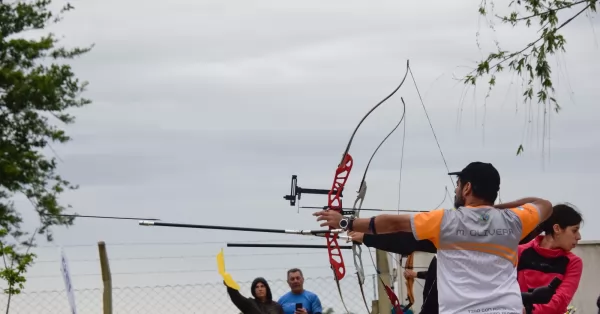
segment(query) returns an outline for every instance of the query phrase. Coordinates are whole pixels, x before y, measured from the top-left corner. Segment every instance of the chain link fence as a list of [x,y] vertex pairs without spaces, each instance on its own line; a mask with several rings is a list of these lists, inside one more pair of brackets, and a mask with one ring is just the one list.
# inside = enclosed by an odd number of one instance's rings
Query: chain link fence
[[[184,285],[150,286],[144,287],[113,287],[113,313],[118,314],[184,314],[209,313],[238,314],[239,310],[231,302],[222,282]],[[66,292],[55,290],[53,291],[40,291],[23,293],[12,297],[10,304],[10,314],[61,314],[70,313]],[[344,309],[333,277],[316,277],[314,278],[305,278],[305,289],[314,292],[319,296],[324,310],[330,308],[336,313],[345,313]],[[102,314],[102,289],[81,289],[75,291],[75,300],[78,314]],[[345,303],[351,313],[365,313],[366,311],[356,276],[348,276],[339,282]],[[376,276],[367,276],[364,286],[364,294],[370,310],[372,300],[376,297]],[[285,280],[268,280],[275,300],[290,290]],[[251,296],[250,289],[251,281],[239,283],[241,287],[240,292],[246,297]],[[3,294],[0,300],[0,313],[6,313],[7,296]]]

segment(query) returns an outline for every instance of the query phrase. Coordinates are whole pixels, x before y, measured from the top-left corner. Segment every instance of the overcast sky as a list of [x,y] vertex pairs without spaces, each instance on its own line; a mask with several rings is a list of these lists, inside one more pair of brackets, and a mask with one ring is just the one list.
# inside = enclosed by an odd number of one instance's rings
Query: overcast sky
[[[51,31],[64,36],[67,46],[96,44],[90,53],[72,63],[79,78],[90,81],[88,96],[94,103],[76,112],[77,124],[67,129],[75,141],[54,148],[61,159],[60,172],[82,188],[63,195],[78,214],[147,217],[172,222],[293,229],[319,229],[310,211],[291,207],[282,197],[289,192],[291,174],[297,174],[300,187],[330,188],[334,171],[352,131],[364,114],[398,85],[404,75],[408,59],[450,170],[457,171],[473,160],[492,162],[502,174],[501,200],[505,201],[528,196],[546,197],[554,202],[568,201],[578,206],[588,222],[599,219],[594,199],[600,167],[596,156],[600,153],[598,115],[598,22],[584,16],[566,27],[567,53],[552,61],[555,85],[563,110],[550,116],[550,138],[542,155],[542,112],[536,103],[523,105],[521,82],[501,75],[491,96],[484,102],[487,85],[467,89],[455,79],[468,72],[482,56],[493,49],[496,37],[504,49],[519,48],[537,33],[498,25],[494,34],[479,17],[474,1],[433,1],[408,3],[396,1],[136,1],[95,0],[81,2]],[[227,242],[258,241],[325,244],[325,240],[300,236],[138,226],[137,221],[78,220],[72,229],[55,228],[56,242],[50,245],[40,238],[39,261],[29,273],[28,290],[63,289],[57,245],[63,245],[70,260],[75,289],[101,286],[96,241],[107,241],[115,286],[219,282],[214,257]],[[427,210],[437,206],[452,187],[410,74],[399,92],[370,116],[360,128],[351,150],[356,162],[346,190],[345,204],[350,206],[369,156],[402,115],[401,95],[406,100],[406,136],[401,190],[399,184],[402,138],[402,127],[387,141],[373,161],[368,176],[369,190],[363,207],[397,209],[400,189],[400,208]],[[325,250],[225,249],[227,265],[236,280],[245,281],[264,275],[270,280],[285,278],[286,268],[305,267],[305,277],[331,276]],[[37,220],[27,202],[19,202],[31,231]],[[600,240],[600,231],[589,224],[582,229],[584,240]],[[300,205],[326,205],[326,197],[305,195]],[[520,143],[525,144],[525,155],[514,156]],[[364,256],[367,273],[374,273],[368,256]],[[346,262],[351,270],[352,254],[346,253]],[[444,206],[452,206],[452,199],[447,197]],[[479,30],[481,50],[476,45]]]

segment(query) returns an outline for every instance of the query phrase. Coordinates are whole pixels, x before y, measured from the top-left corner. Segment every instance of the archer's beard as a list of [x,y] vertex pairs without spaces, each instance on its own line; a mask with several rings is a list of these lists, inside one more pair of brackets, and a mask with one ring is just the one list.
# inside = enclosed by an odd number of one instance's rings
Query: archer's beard
[[455,195],[454,204],[454,206],[457,210],[459,207],[463,207],[465,204],[463,199],[457,195]]

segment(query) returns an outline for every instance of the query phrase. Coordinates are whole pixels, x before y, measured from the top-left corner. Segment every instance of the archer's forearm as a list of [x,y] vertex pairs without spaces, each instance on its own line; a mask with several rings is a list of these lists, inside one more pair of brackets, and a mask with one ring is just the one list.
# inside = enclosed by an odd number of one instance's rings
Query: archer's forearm
[[[376,217],[374,222],[376,234],[383,234],[399,232],[408,232],[412,231],[410,223],[410,215],[405,214],[403,215],[393,215],[386,214],[377,216]],[[352,228],[353,231],[371,234],[372,232],[369,228],[370,218],[359,218],[354,220]]]
[[501,209],[506,209],[518,207],[529,203],[533,203],[542,199],[538,198],[532,197],[526,197],[528,198],[523,198],[518,200],[506,203],[498,204],[493,207]]

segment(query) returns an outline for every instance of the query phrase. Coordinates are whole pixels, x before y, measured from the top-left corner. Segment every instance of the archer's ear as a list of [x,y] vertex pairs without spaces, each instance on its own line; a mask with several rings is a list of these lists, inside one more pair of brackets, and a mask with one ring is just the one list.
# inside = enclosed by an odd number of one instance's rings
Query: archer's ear
[[471,182],[468,182],[463,185],[465,186],[462,186],[462,191],[466,194],[470,194],[472,191],[472,187]]
[[560,226],[561,225],[555,224],[553,226],[553,230],[555,234],[559,234],[563,231]]

